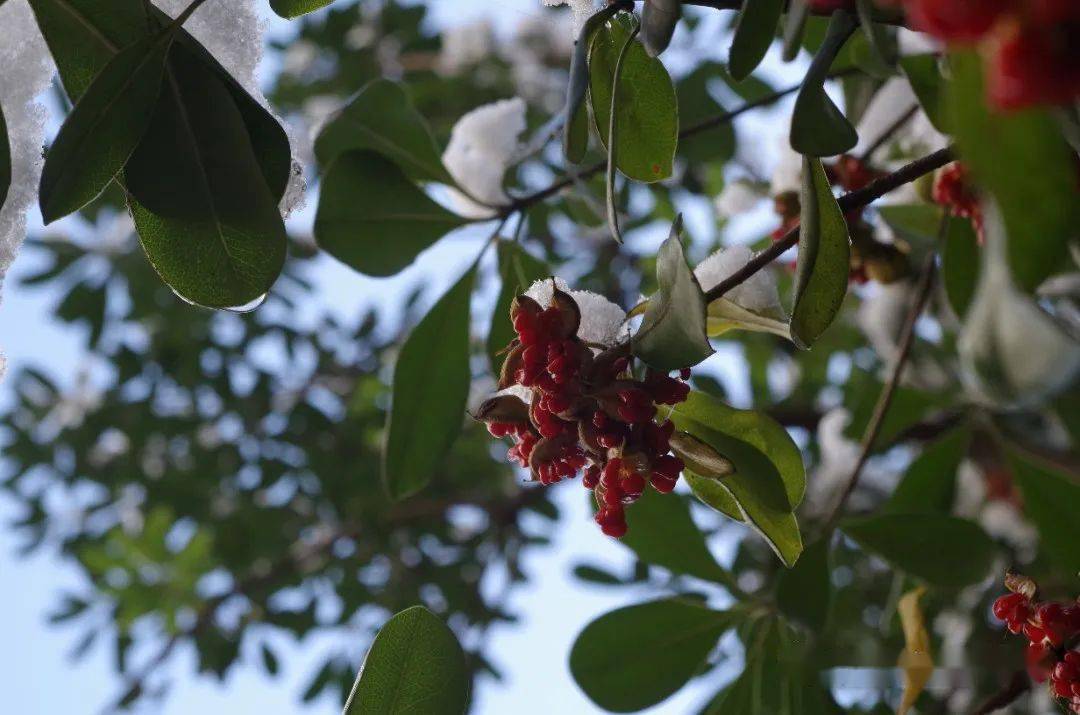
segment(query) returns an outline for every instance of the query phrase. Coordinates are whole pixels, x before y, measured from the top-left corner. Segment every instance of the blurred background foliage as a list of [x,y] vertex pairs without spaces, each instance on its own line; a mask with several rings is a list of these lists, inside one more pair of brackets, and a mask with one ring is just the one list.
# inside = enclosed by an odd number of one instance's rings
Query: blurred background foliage
[[[388,503],[378,479],[379,447],[389,399],[389,367],[402,337],[418,318],[421,290],[404,291],[399,312],[368,310],[345,321],[311,307],[320,290],[311,236],[294,230],[286,269],[264,305],[250,314],[212,313],[181,302],[152,272],[118,211],[118,196],[107,195],[83,212],[78,232],[44,232],[25,247],[46,267],[8,290],[39,288],[57,295],[53,315],[83,336],[85,374],[74,382],[23,364],[5,379],[13,399],[0,419],[4,443],[4,489],[22,513],[13,528],[20,550],[58,550],[85,575],[85,589],[59,595],[50,619],[78,635],[78,654],[102,643],[115,653],[119,703],[128,704],[163,687],[152,673],[181,646],[194,646],[200,670],[223,677],[250,640],[260,644],[261,667],[273,676],[280,667],[267,629],[291,633],[337,632],[342,645],[297,696],[310,701],[329,687],[342,702],[356,671],[358,648],[391,613],[420,602],[442,615],[462,638],[477,678],[497,677],[501,664],[485,657],[485,631],[519,616],[503,607],[506,594],[528,579],[521,556],[547,547],[560,518],[550,491],[523,484],[481,427],[469,426],[429,488],[404,502]],[[564,13],[536,10],[508,30],[478,23],[441,37],[424,4],[388,0],[342,1],[294,23],[296,37],[273,40],[279,61],[266,96],[302,132],[308,132],[373,77],[400,79],[443,144],[457,118],[480,104],[518,94],[529,103],[530,133],[542,138],[563,100],[572,36]],[[695,262],[720,245],[728,232],[712,201],[732,176],[762,184],[759,127],[777,122],[766,113],[749,124],[725,125],[680,144],[677,176],[663,184],[627,188],[626,247],[613,244],[603,223],[602,178],[529,211],[524,243],[557,274],[628,307],[652,290],[652,251],[678,209],[687,213]],[[811,531],[828,504],[850,440],[858,440],[880,388],[881,356],[859,328],[863,293],[854,293],[837,322],[809,353],[764,334],[730,332],[719,339],[720,354],[694,373],[696,388],[768,411],[794,434],[810,467],[810,493],[799,518]],[[905,640],[893,610],[906,580],[848,543],[833,554],[834,604],[813,649],[823,668],[837,667],[833,690],[885,713],[882,693],[896,693],[893,668]],[[1044,560],[1021,514],[996,434],[1023,442],[1076,477],[1076,391],[1046,411],[980,416],[959,493],[976,484],[966,517],[996,509],[999,528],[986,527],[1008,554],[999,566],[1020,565],[1051,592],[1076,586]],[[954,712],[976,692],[993,692],[1023,659],[990,618],[987,607],[1001,587],[988,581],[957,593],[935,591],[924,600],[935,653],[943,654],[945,681],[923,695],[920,712]],[[881,448],[852,503],[854,511],[876,508],[920,450],[970,414],[948,359],[956,326],[935,325],[912,359],[935,378],[905,382],[890,415]],[[672,55],[683,127],[790,86],[771,73],[729,86],[714,48],[730,17],[690,11]],[[712,543],[730,544],[731,569],[748,592],[771,588],[780,565],[763,543],[694,504],[695,513]],[[575,572],[583,581],[652,594],[683,592],[724,599],[700,581],[636,561],[626,572],[584,563]],[[522,193],[544,187],[561,173],[562,159],[551,145],[520,163],[514,183]],[[843,80],[849,115],[855,120],[882,80],[860,73]],[[775,221],[766,208],[736,228],[743,238],[765,246]],[[485,322],[474,330],[476,393],[489,387]],[[738,659],[725,648],[712,655],[705,671],[726,667],[724,678],[702,674],[714,693]],[[905,224],[914,257],[928,237]],[[484,285],[494,286],[495,267],[485,264]],[[790,295],[790,276],[784,273],[780,292]]]

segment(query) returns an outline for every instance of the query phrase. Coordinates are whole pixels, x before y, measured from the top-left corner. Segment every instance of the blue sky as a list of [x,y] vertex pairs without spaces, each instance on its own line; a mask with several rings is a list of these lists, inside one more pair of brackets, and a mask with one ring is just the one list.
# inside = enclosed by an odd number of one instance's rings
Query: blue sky
[[[532,578],[532,586],[515,591],[508,608],[523,617],[519,626],[494,629],[488,656],[506,673],[502,684],[487,683],[475,696],[481,713],[584,713],[599,712],[574,685],[566,663],[573,637],[589,620],[613,608],[657,595],[582,585],[569,574],[574,565],[583,561],[625,569],[630,562],[623,548],[599,535],[587,514],[582,489],[575,483],[560,487],[559,497],[566,515],[554,536],[555,546],[527,559],[525,566]],[[48,554],[20,560],[14,553],[19,543],[9,531],[0,530],[0,571],[5,587],[0,593],[0,631],[9,645],[0,651],[0,686],[4,693],[4,711],[26,715],[96,712],[119,691],[106,638],[76,665],[67,657],[80,635],[76,629],[49,627],[44,619],[64,587],[78,587],[78,575],[72,568]],[[195,675],[192,654],[182,651],[167,664],[173,685],[166,700],[145,710],[168,715],[210,712],[275,714],[299,712],[297,696],[330,645],[313,637],[298,645],[282,638],[283,673],[272,681],[261,674],[256,653],[246,653],[223,684]],[[18,276],[35,272],[41,258],[26,250],[15,263],[0,306],[0,340],[13,369],[30,362],[42,367],[65,383],[70,383],[78,366],[81,341],[75,329],[52,322],[48,316],[58,297],[47,290],[17,288]],[[423,255],[416,265],[392,281],[364,278],[326,259],[313,276],[319,288],[320,302],[348,316],[377,295],[387,303],[421,278],[429,280],[432,298],[471,262],[479,246],[478,237],[465,235],[449,239]],[[513,25],[522,15],[539,13],[539,0],[505,0],[499,3],[459,0],[435,4],[434,16],[437,23],[460,22],[487,12],[502,26]],[[707,691],[689,688],[651,713],[685,713],[702,700]],[[311,705],[309,712],[339,713],[341,704],[326,696]],[[309,208],[293,219],[295,228],[311,223],[314,198],[308,195]],[[0,500],[0,517],[6,521],[14,515],[10,504]],[[274,32],[287,37],[289,24],[272,19]],[[355,658],[360,659],[365,643],[358,637]],[[7,400],[6,384],[0,384],[0,400]],[[40,217],[32,217],[31,223],[40,228]],[[430,282],[435,267],[439,278]]]

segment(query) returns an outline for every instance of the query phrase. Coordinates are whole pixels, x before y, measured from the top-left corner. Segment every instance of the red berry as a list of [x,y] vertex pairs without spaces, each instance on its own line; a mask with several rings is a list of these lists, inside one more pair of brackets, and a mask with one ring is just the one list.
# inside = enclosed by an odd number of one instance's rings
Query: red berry
[[625,513],[621,506],[615,507],[606,507],[601,509],[596,513],[595,520],[601,528],[602,532],[606,535],[616,538],[622,537],[627,532],[627,525],[625,519]]
[[1075,665],[1063,660],[1054,667],[1053,676],[1056,680],[1065,681],[1072,681],[1080,677],[1080,670]]
[[657,472],[652,475],[650,482],[654,489],[659,492],[665,494],[672,492],[676,486],[677,480]]
[[1005,621],[1010,619],[1017,605],[1025,601],[1024,597],[1020,594],[1014,594],[1003,595],[994,601],[992,608],[993,614],[999,620]]
[[653,466],[653,471],[666,477],[672,480],[676,480],[685,466],[682,460],[672,455],[663,455],[655,459]]
[[914,27],[944,40],[952,42],[971,42],[977,40],[987,33],[1008,6],[1008,0],[905,0],[905,7],[909,20]]
[[583,474],[582,483],[587,489],[594,489],[599,484],[601,469],[596,465],[590,465]]
[[637,500],[643,493],[645,486],[645,480],[640,474],[632,473],[623,478],[621,485],[623,493],[623,501],[629,503]]

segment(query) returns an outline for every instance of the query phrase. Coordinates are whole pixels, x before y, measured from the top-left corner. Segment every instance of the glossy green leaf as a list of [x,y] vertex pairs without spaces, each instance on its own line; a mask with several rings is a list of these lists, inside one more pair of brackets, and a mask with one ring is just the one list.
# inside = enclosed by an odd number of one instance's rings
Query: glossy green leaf
[[1070,479],[1049,465],[1037,461],[1015,449],[1008,452],[1008,463],[1023,497],[1024,513],[1035,523],[1040,535],[1040,548],[1048,555],[1072,578],[1080,573],[1080,521],[1076,517],[1080,504],[1080,486],[1074,478]]
[[456,637],[443,621],[422,606],[414,606],[396,614],[380,629],[365,658],[344,708],[343,715],[461,715],[466,709],[471,678],[466,663],[464,653]]
[[957,588],[977,582],[986,576],[993,562],[996,546],[987,534],[973,522],[939,514],[885,514],[881,515],[845,519],[840,525],[840,529],[864,549],[879,556],[898,569],[935,586]]
[[394,369],[392,403],[388,421],[383,454],[382,475],[387,492],[393,499],[401,499],[418,491],[430,481],[443,463],[447,452],[461,430],[470,385],[469,342],[470,298],[475,274],[473,266],[436,303],[409,335],[398,356]]
[[[605,178],[606,218],[614,240],[619,243],[623,241],[619,223],[619,213],[616,196],[615,182],[618,163],[617,151],[619,146],[619,120],[622,113],[619,108],[619,102],[625,94],[614,90],[610,95],[606,148],[607,152]],[[633,26],[623,43],[618,53],[611,78],[612,86],[618,88],[622,80],[627,57],[640,30],[640,25],[633,21]]]
[[415,108],[402,85],[386,79],[376,79],[364,86],[325,126],[316,139],[314,149],[318,161],[325,166],[346,151],[366,149],[380,153],[397,164],[409,178],[415,181],[434,181],[449,184],[455,184],[442,162],[440,151],[425,119]]
[[149,125],[160,90],[166,54],[172,37],[147,36],[116,54],[105,66],[77,102],[61,127],[46,156],[39,189],[39,201],[43,218],[46,224],[77,210],[97,197],[122,169]]
[[961,156],[982,186],[994,195],[1003,215],[1008,237],[1008,256],[1014,279],[1021,288],[1031,291],[1046,278],[1068,264],[1068,242],[1074,237],[1080,211],[1080,203],[1077,199],[1076,170],[1071,151],[1052,115],[1046,109],[1032,108],[1004,113],[991,110],[986,104],[981,59],[974,51],[953,53],[950,57],[952,80],[949,84],[948,105]]
[[943,90],[945,84],[941,74],[938,56],[931,53],[905,56],[899,59],[899,64],[929,121],[940,132],[949,133],[948,114],[944,106]]
[[264,178],[242,116],[224,84],[185,44],[173,43],[168,57],[167,77],[149,126],[125,168],[125,185],[135,199],[130,206],[143,247],[156,271],[180,296],[192,302],[211,307],[243,306],[262,297],[270,288],[283,266],[286,248],[285,229],[274,198]]
[[846,152],[857,144],[858,136],[855,129],[825,91],[824,84],[830,71],[833,61],[855,28],[854,19],[846,12],[841,11],[833,14],[825,40],[815,56],[807,72],[793,109],[790,137],[790,143],[795,152],[816,157],[832,156]]
[[292,19],[322,8],[330,4],[334,0],[270,0],[271,7],[275,13],[281,17],[288,19]]
[[586,100],[590,83],[588,59],[592,40],[597,30],[620,9],[618,5],[607,5],[589,18],[583,26],[576,40],[569,71],[570,76],[567,89],[567,97],[563,112],[565,118],[563,136],[563,145],[564,155],[569,163],[578,164],[583,159],[588,147],[589,132],[588,115]]
[[972,302],[979,279],[980,249],[977,236],[970,219],[959,217],[952,217],[945,238],[945,244],[942,250],[942,280],[950,306],[958,317],[963,318]]
[[800,623],[817,632],[823,631],[828,615],[832,597],[830,558],[830,537],[820,539],[806,547],[798,562],[790,569],[781,573],[778,578],[776,597],[778,607],[784,615],[794,622]]
[[2,107],[0,107],[0,209],[4,205],[10,187],[11,177],[11,161],[10,146],[6,122]]
[[[280,201],[284,194],[294,169],[292,152],[288,136],[280,123],[270,111],[250,94],[215,57],[184,29],[180,28],[177,32],[176,42],[185,46],[224,84],[240,112],[262,173],[275,201]],[[167,22],[168,18],[162,13],[156,12],[159,22]]]
[[143,38],[147,33],[147,22],[143,0],[114,0],[104,3],[99,0],[29,0],[37,21],[58,69],[63,86],[73,103],[77,101],[100,71],[117,52]]
[[[641,43],[634,43],[629,47],[618,88],[616,166],[623,174],[637,181],[654,182],[671,176],[677,142],[679,122],[675,89],[665,67],[658,59],[650,58]],[[603,144],[607,148],[612,100],[612,80],[619,54],[632,30],[631,22],[616,16],[599,29],[592,43],[589,58],[590,95],[594,123]]]
[[621,608],[601,616],[587,625],[576,639],[570,653],[570,670],[577,684],[594,703],[609,712],[633,712],[659,703],[677,691],[695,675],[723,633],[734,625],[741,616],[737,613],[712,610],[700,602],[687,599],[671,598]]
[[687,468],[683,473],[684,479],[697,499],[715,510],[736,521],[745,522],[741,509],[728,489],[721,484],[719,479],[700,475]]
[[763,413],[733,408],[703,393],[694,391],[687,400],[673,408],[671,419],[679,430],[685,431],[711,446],[735,465],[735,473],[713,482],[727,491],[738,505],[744,520],[766,540],[786,565],[793,566],[802,550],[802,541],[794,511],[804,495],[806,480],[801,454],[783,427]]
[[501,287],[492,316],[486,345],[493,375],[499,375],[504,358],[502,352],[509,344],[515,335],[509,315],[510,307],[514,297],[524,292],[536,281],[553,275],[546,263],[534,257],[517,243],[510,241],[499,241],[497,245],[498,262]]
[[781,0],[743,0],[729,54],[729,70],[732,77],[738,81],[745,79],[761,62],[773,41],[784,4]]
[[376,276],[392,275],[409,265],[420,252],[432,245],[448,232],[465,224],[466,220],[437,204],[409,179],[396,164],[379,154],[369,151],[350,151],[336,157],[324,175],[314,227],[315,240],[320,247],[339,260],[364,274]]
[[955,496],[956,476],[961,462],[967,453],[971,437],[969,429],[964,425],[953,430],[927,446],[908,468],[884,508],[888,513],[932,513],[947,514],[951,512]]
[[687,502],[678,495],[661,495],[650,488],[645,490],[641,498],[625,511],[628,527],[627,533],[619,542],[629,548],[644,562],[665,568],[674,573],[687,575],[718,583],[726,583],[731,577],[716,561],[708,549],[703,535],[692,519]]
[[792,340],[801,348],[808,349],[830,325],[841,308],[848,286],[850,266],[850,250],[847,225],[819,160],[804,156],[801,198],[801,225],[794,288],[794,303],[789,325]]
[[677,216],[670,233],[658,251],[656,263],[658,290],[648,301],[642,323],[632,342],[633,353],[656,370],[666,372],[694,366],[714,353],[706,334],[706,300],[700,284],[688,265],[681,241],[681,217]]

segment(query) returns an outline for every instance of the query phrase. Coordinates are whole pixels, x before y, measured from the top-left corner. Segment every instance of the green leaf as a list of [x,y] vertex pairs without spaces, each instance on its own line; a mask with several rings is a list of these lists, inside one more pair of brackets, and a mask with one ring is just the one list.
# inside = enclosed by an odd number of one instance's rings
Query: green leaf
[[681,496],[660,494],[651,489],[646,489],[641,498],[626,513],[628,527],[627,534],[620,539],[620,543],[634,551],[638,558],[644,562],[665,568],[674,573],[692,576],[724,585],[732,578],[716,561],[707,547],[704,537],[692,519],[687,502]]
[[948,114],[945,108],[943,95],[944,83],[940,69],[938,56],[932,53],[903,56],[898,62],[910,85],[928,119],[935,128],[942,133],[951,134],[948,122]]
[[[618,243],[622,243],[622,236],[619,224],[618,207],[616,201],[615,183],[617,164],[618,137],[620,112],[618,103],[623,94],[614,90],[610,96],[610,101],[606,147],[607,151],[605,179],[606,218],[613,237]],[[633,27],[623,42],[616,60],[611,80],[611,86],[618,88],[621,82],[627,56],[640,30],[640,25],[634,21]]]
[[410,334],[398,356],[394,370],[392,406],[389,413],[382,467],[383,480],[388,494],[396,500],[415,493],[426,485],[443,463],[445,455],[460,431],[464,417],[470,382],[469,353],[470,298],[475,274],[474,265],[438,301]]
[[783,29],[783,42],[782,59],[786,62],[790,62],[797,56],[802,44],[810,9],[808,0],[791,0],[789,6]]
[[677,216],[668,237],[658,251],[656,263],[658,290],[648,301],[641,327],[634,336],[632,345],[634,354],[656,370],[666,372],[694,366],[714,353],[706,334],[706,300],[700,284],[688,265],[681,241],[681,216]]
[[791,569],[780,573],[776,593],[777,604],[782,613],[793,621],[803,624],[816,632],[822,632],[828,616],[832,595],[830,559],[830,538],[825,537],[807,546],[799,560]]
[[970,430],[964,425],[953,430],[926,447],[916,460],[912,462],[904,476],[885,505],[884,510],[889,513],[932,513],[947,514],[951,511],[955,495],[956,476],[960,464],[967,453],[971,437]]
[[794,283],[794,303],[789,325],[792,339],[799,348],[808,349],[829,326],[841,308],[848,287],[850,267],[850,250],[847,225],[819,160],[804,156],[801,198],[801,217],[797,265]]
[[135,200],[128,202],[144,249],[158,274],[181,298],[210,307],[240,307],[264,296],[280,272],[286,252],[286,234],[276,201],[266,182],[242,116],[228,89],[187,45],[175,42],[170,49],[165,83],[147,131],[125,167],[125,184]]
[[345,151],[367,149],[380,153],[397,164],[409,178],[415,181],[434,181],[452,185],[455,183],[442,162],[439,150],[426,120],[414,107],[403,86],[390,80],[376,79],[365,85],[334,118],[327,123],[316,139],[314,149],[317,160],[325,167]]
[[650,57],[656,57],[664,51],[669,44],[682,11],[682,0],[644,0],[644,5],[642,13],[642,41]]
[[1008,463],[1023,497],[1024,513],[1033,520],[1039,531],[1041,549],[1072,577],[1080,573],[1080,522],[1076,517],[1080,504],[1080,487],[1074,479],[1069,479],[1049,466],[1024,455],[1019,450],[1013,449],[1007,454]]
[[343,715],[460,715],[466,710],[470,680],[464,653],[456,637],[443,621],[422,606],[414,606],[396,614],[382,627],[368,651],[344,708]]
[[160,90],[166,54],[172,40],[171,35],[145,37],[121,51],[109,61],[77,102],[61,127],[46,156],[39,189],[39,202],[45,224],[78,210],[96,198],[122,169],[149,125]]
[[563,112],[567,119],[564,124],[563,141],[564,155],[569,163],[578,164],[583,159],[588,147],[589,130],[586,100],[589,87],[589,73],[588,58],[592,40],[597,30],[620,9],[618,5],[607,5],[589,18],[583,26],[576,41],[570,65],[567,97]]
[[732,408],[703,393],[694,391],[687,400],[673,408],[671,418],[677,429],[688,433],[711,446],[735,465],[735,473],[713,482],[728,492],[739,508],[744,520],[766,540],[786,565],[793,566],[802,550],[802,542],[793,508],[801,502],[806,486],[805,472],[800,452],[783,427],[763,413]]
[[[709,84],[719,76],[726,77],[723,67],[717,63],[707,62],[701,64],[677,84],[678,112],[680,123],[683,127],[689,127],[718,115],[724,111],[724,107],[714,99],[709,91]],[[678,139],[678,155],[694,162],[728,161],[734,154],[736,145],[736,133],[732,123],[726,122],[707,131]],[[734,91],[752,92],[760,80],[749,78],[744,82],[733,86]],[[765,85],[765,94],[772,90]]]
[[1019,286],[1029,291],[1068,264],[1068,242],[1073,237],[1080,213],[1073,155],[1055,120],[1047,110],[1035,108],[1002,113],[991,111],[985,101],[981,58],[973,52],[956,52],[949,57],[953,76],[949,86],[948,105],[961,157],[969,165],[980,184],[994,195],[1003,214],[1008,238],[1008,256],[1014,279]]
[[856,0],[855,4],[858,19],[867,43],[874,58],[875,63],[891,72],[895,72],[898,56],[898,48],[895,28],[873,20],[874,13],[876,6],[872,0]]
[[623,579],[601,568],[587,564],[578,564],[573,569],[573,573],[576,578],[582,581],[594,584],[609,586],[614,585],[623,585]]
[[832,15],[825,40],[808,69],[793,109],[790,143],[795,152],[810,156],[819,157],[841,154],[853,148],[858,143],[858,135],[855,129],[825,92],[824,84],[834,59],[855,28],[854,20],[847,12],[839,11]]
[[119,50],[136,42],[147,34],[147,21],[142,0],[111,0],[107,4],[97,0],[29,0],[37,21],[58,69],[63,86],[73,103],[77,101],[100,71]]
[[820,673],[813,657],[809,657],[803,639],[781,617],[765,616],[753,624],[743,639],[746,646],[746,667],[741,675],[705,708],[706,715],[830,715],[838,711],[822,683]]
[[[616,158],[617,168],[629,178],[644,182],[655,182],[671,176],[678,135],[678,113],[675,89],[665,67],[658,59],[651,58],[639,42],[630,46],[623,64],[616,105],[618,109]],[[630,22],[618,17],[609,21],[597,31],[589,54],[590,96],[594,123],[603,144],[607,148],[612,100],[612,81],[619,54],[631,32]]]
[[2,106],[0,106],[0,209],[4,205],[10,187],[11,177],[11,161],[10,146],[6,123]]
[[323,180],[314,227],[315,238],[318,245],[339,260],[364,274],[376,276],[392,275],[409,265],[419,253],[433,244],[448,232],[465,224],[466,220],[440,206],[409,180],[398,166],[381,155],[370,151],[348,151],[335,159],[328,168]]
[[719,479],[700,475],[689,469],[684,470],[683,475],[693,494],[696,498],[708,506],[734,520],[741,522],[745,521],[738,503],[727,488],[721,484]]
[[956,315],[961,318],[965,316],[973,299],[979,279],[980,251],[978,239],[970,219],[959,217],[951,217],[945,238],[945,244],[942,250],[942,280],[949,303]]
[[776,30],[783,8],[783,0],[743,0],[743,5],[739,15],[729,55],[729,70],[732,77],[738,81],[745,79],[761,62],[768,50],[775,36]]
[[991,567],[996,549],[994,542],[979,526],[969,521],[939,514],[885,514],[876,516],[849,518],[840,523],[840,529],[865,550],[876,554],[898,569],[935,586],[957,588],[974,583],[985,577]]
[[672,598],[643,603],[609,612],[588,624],[577,637],[570,653],[570,670],[577,684],[593,702],[609,712],[634,712],[659,703],[677,691],[695,675],[723,633],[734,625],[742,615],[736,612],[715,611],[694,600]]
[[937,242],[942,218],[942,209],[939,205],[924,203],[894,204],[880,206],[877,210],[879,215],[898,237],[916,246],[931,247]]
[[[184,29],[180,28],[177,32],[176,42],[182,44],[189,49],[209,68],[226,87],[240,112],[262,173],[275,201],[280,201],[285,192],[294,168],[289,138],[281,124],[267,108],[253,97],[248,92],[217,59]],[[170,20],[163,13],[154,12],[160,22],[167,24]]]
[[329,5],[334,0],[270,0],[270,4],[275,13],[281,17],[288,19],[292,19],[314,11]]
[[499,241],[497,245],[498,262],[501,287],[493,312],[486,346],[493,374],[499,376],[504,358],[500,353],[509,345],[515,335],[509,316],[510,308],[513,298],[524,292],[536,281],[553,275],[546,263],[534,257],[514,241]]

